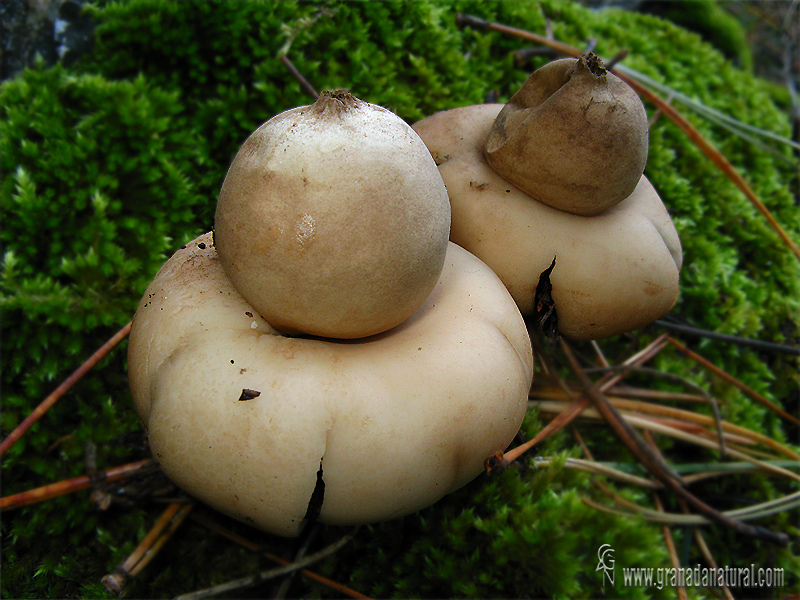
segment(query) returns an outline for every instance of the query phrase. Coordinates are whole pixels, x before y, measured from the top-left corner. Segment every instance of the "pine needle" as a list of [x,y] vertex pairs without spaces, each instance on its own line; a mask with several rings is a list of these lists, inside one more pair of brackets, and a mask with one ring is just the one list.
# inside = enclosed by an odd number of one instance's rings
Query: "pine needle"
[[66,379],[38,406],[0,444],[0,457],[4,455],[36,422],[44,416],[55,403],[129,334],[132,324],[132,320],[122,328],[96,351]]

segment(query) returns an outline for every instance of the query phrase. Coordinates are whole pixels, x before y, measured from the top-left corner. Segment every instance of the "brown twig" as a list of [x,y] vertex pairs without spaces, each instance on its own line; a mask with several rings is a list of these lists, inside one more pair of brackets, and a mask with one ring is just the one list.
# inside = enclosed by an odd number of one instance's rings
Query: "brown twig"
[[750,187],[742,176],[721,152],[714,147],[692,124],[671,105],[664,101],[648,88],[634,79],[621,73],[617,72],[617,76],[624,81],[642,97],[656,106],[666,116],[676,124],[684,133],[733,183],[746,197],[777,234],[786,246],[800,259],[800,246],[794,242],[773,216],[769,210]]
[[681,476],[675,472],[658,453],[644,443],[636,431],[618,412],[608,401],[598,387],[590,381],[588,376],[578,363],[570,346],[562,338],[561,347],[573,372],[584,389],[584,393],[591,399],[596,409],[610,425],[617,435],[647,469],[654,473],[658,472],[663,473],[682,484]]
[[[697,435],[669,424],[660,419],[648,418],[627,412],[619,414],[627,424],[643,431],[648,430],[693,444],[707,449],[718,450],[718,442],[710,431],[703,435]],[[730,440],[727,446],[729,456],[750,463],[760,470],[768,474],[779,475],[800,482],[800,475],[771,462],[780,460],[776,456],[740,446],[734,443],[730,434],[726,434]],[[543,412],[551,412],[556,414],[563,409],[564,402],[545,402],[539,404]],[[587,408],[581,413],[581,417],[598,420],[604,420],[605,416],[596,408]],[[683,478],[687,483],[689,479]]]
[[[657,108],[653,114],[648,121],[648,128],[652,128],[659,120],[663,113],[660,108]],[[671,104],[674,97],[674,92],[670,92],[664,102],[668,104]]]
[[[693,534],[698,547],[705,560],[710,567],[716,570],[717,566],[716,562],[714,559],[702,533],[698,527],[693,527]],[[729,588],[723,583],[721,589],[726,600],[734,600]],[[678,500],[684,514],[690,514],[688,507],[684,501]]]
[[102,582],[109,591],[118,595],[122,593],[129,582],[134,577],[153,559],[185,519],[193,508],[193,504],[176,502],[169,505],[159,518],[156,523],[130,556],[124,561],[111,573],[102,578]]
[[[667,417],[700,424],[706,427],[711,427],[715,422],[714,418],[694,412],[658,404],[609,396],[610,401],[618,409],[642,416],[653,414],[663,417]],[[769,448],[777,454],[794,461],[800,461],[800,454],[781,444],[768,436],[755,432],[747,428],[722,420],[722,430],[735,436],[745,438],[751,443],[759,443]],[[560,406],[564,404],[564,401],[556,403]]]
[[[662,524],[662,531],[667,549],[673,568],[678,569],[681,567],[680,562],[670,528],[666,524]],[[656,509],[660,512],[664,512],[662,503],[657,493],[653,493],[653,498]],[[679,587],[677,588],[678,596],[681,600],[686,600],[687,597],[685,589]],[[648,440],[654,448],[655,446],[651,436]]]
[[614,56],[605,63],[605,68],[608,70],[613,70],[616,65],[627,57],[628,53],[627,49],[622,49]]
[[[260,553],[268,559],[285,566],[290,564],[290,562],[274,554],[263,551],[261,547],[257,544],[220,525],[203,515],[195,512],[191,516],[192,520],[196,521],[209,529],[246,548],[252,551]],[[299,572],[307,577],[332,589],[344,595],[361,600],[370,600],[370,597],[307,569],[303,568]]]
[[[606,483],[596,478],[591,478],[591,483],[616,504],[627,508],[633,512],[639,511],[641,507],[635,503],[614,492]],[[652,489],[658,489],[664,486],[657,481],[653,481]],[[582,500],[583,502],[588,504],[594,502],[587,498]]]
[[[92,484],[92,476],[80,476],[75,478],[51,484],[5,497],[0,498],[0,512],[22,507],[65,495],[89,489]],[[126,478],[133,474],[156,464],[153,459],[146,459],[95,473],[95,476],[106,482],[115,482]]]
[[713,373],[739,389],[755,400],[786,419],[800,426],[800,419],[790,414],[774,404],[757,392],[715,365],[711,362],[685,346],[673,338],[668,336],[667,341],[682,353]]
[[531,58],[535,56],[550,55],[551,57],[556,54],[554,51],[548,48],[536,47],[526,48],[518,50],[514,53],[515,63],[520,67],[524,66]]
[[[671,401],[701,403],[707,403],[707,396],[705,392],[702,394],[694,394],[661,390],[653,390],[644,388],[630,387],[616,387],[607,391],[611,395],[625,397],[631,397],[663,401]],[[721,404],[720,400],[714,399],[717,403]]]
[[357,527],[350,532],[329,546],[296,562],[283,566],[275,568],[250,576],[244,577],[216,586],[179,596],[177,600],[199,600],[252,587],[271,579],[305,567],[326,557],[337,551],[354,538],[359,528]]
[[596,340],[590,340],[590,344],[596,355],[599,363],[601,367],[609,367],[610,364]]
[[[301,544],[294,557],[293,562],[296,562],[304,558],[307,554],[313,540],[319,530],[320,524],[317,522],[312,522],[309,527],[304,528],[303,532],[303,539]],[[294,570],[283,576],[279,584],[276,592],[271,595],[272,600],[283,600],[286,596],[291,585],[298,571]]]
[[[484,464],[487,473],[495,473],[507,468],[509,464],[552,435],[567,426],[585,410],[592,402],[586,394],[582,394],[572,400],[572,402],[529,441],[514,448],[505,453],[499,452],[487,458]],[[625,361],[624,365],[635,366],[642,364],[656,355],[666,344],[666,335],[662,335],[646,347]],[[598,382],[600,389],[606,390],[614,386],[626,376],[628,372],[624,371],[613,375],[609,374]],[[559,377],[558,379],[567,396],[572,397],[572,393],[564,382]],[[550,368],[549,372],[558,378],[556,369]],[[537,352],[543,360],[547,360],[544,352]]]
[[280,57],[281,62],[283,63],[289,72],[299,83],[303,91],[308,95],[316,100],[319,96],[319,94],[306,78],[300,73],[288,57],[287,55],[283,54]]
[[[673,568],[677,570],[681,566],[670,527],[666,524],[662,524],[662,531],[667,549]],[[656,492],[653,496],[655,507],[660,512],[664,512],[662,503]],[[679,600],[688,600],[685,588],[679,587],[677,589],[677,593]]]
[[[707,397],[702,394],[697,394],[660,390],[654,390],[632,386],[620,385],[605,390],[611,396],[626,398],[635,398],[662,401],[690,402],[695,403],[707,403]],[[563,399],[565,395],[561,387],[554,385],[548,385],[547,381],[552,378],[544,374],[538,374],[531,389],[531,395],[535,395],[537,399]],[[721,406],[723,401],[716,400]]]
[[4,455],[43,415],[73,386],[129,334],[133,322],[129,322],[106,342],[66,379],[38,406],[7,437],[0,445],[0,456]]
[[576,439],[584,455],[589,461],[594,461],[594,458],[590,450],[584,441],[579,431],[575,425],[571,424],[570,428],[571,432]]
[[551,421],[529,441],[505,453],[499,452],[485,460],[484,466],[487,472],[492,473],[499,472],[506,468],[511,463],[528,451],[568,425],[586,408],[592,403],[587,396],[580,396],[572,401],[568,407]]
[[582,51],[572,46],[547,37],[536,34],[520,29],[488,21],[475,16],[462,13],[458,13],[456,17],[456,24],[459,26],[467,26],[479,29],[493,31],[527,40],[553,49],[566,56],[573,56],[578,57],[582,55]]
[[[704,397],[706,403],[711,409],[716,423],[721,455],[725,457],[725,442],[722,425],[722,419],[717,401],[701,388],[682,377],[671,373],[663,372],[640,366],[625,367],[637,372],[646,373],[650,375],[664,378],[678,383],[696,391]],[[594,371],[612,371],[620,368],[616,366],[609,366],[597,369],[587,370],[587,372]]]
[[685,487],[679,475],[653,452],[636,431],[617,411],[581,368],[567,343],[562,338],[561,343],[562,349],[573,371],[598,410],[620,439],[643,465],[670,490],[678,497],[682,498],[700,513],[719,524],[726,526],[743,535],[765,539],[785,547],[789,541],[789,536],[781,531],[777,533],[758,526],[751,526],[743,522],[724,515],[689,492]]
[[[632,88],[644,99],[651,103],[678,126],[684,133],[734,184],[742,192],[778,235],[786,246],[800,259],[800,248],[774,218],[767,208],[725,156],[721,153],[680,113],[648,88],[631,77],[615,70],[615,74]],[[455,21],[459,25],[497,32],[540,44],[552,48],[565,56],[582,57],[582,51],[568,44],[520,29],[488,21],[469,15],[458,13]]]

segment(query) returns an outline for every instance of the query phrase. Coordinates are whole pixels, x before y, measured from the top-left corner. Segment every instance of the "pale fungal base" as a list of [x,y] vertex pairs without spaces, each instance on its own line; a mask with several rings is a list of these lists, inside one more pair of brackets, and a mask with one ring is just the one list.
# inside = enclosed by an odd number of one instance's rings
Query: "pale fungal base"
[[501,177],[486,161],[483,150],[488,133],[503,105],[489,104],[460,108],[435,114],[414,125],[437,163],[450,196],[452,212],[451,239],[488,264],[506,285],[524,316],[535,312],[535,291],[541,275],[556,261],[550,276],[559,330],[566,337],[576,339],[596,339],[611,336],[644,326],[668,312],[677,299],[679,273],[682,261],[680,241],[666,209],[648,180],[642,176],[632,194],[613,207],[595,216],[587,217],[567,213],[538,202]]
[[482,472],[484,459],[509,445],[524,418],[533,369],[530,341],[521,315],[500,280],[480,261],[454,244],[449,244],[443,272],[431,295],[411,317],[391,331],[361,340],[294,338],[279,334],[233,289],[217,258],[208,233],[176,253],[153,280],[136,313],[129,346],[129,370],[132,394],[155,456],[168,477],[193,496],[238,519],[279,535],[295,536],[318,509],[321,523],[352,524],[390,519],[421,509],[460,487]]

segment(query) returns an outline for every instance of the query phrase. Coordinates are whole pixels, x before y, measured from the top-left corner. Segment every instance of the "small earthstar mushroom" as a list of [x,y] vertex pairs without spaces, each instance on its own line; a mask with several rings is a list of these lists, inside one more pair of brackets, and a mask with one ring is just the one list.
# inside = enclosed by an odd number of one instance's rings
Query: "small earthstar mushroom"
[[[566,337],[577,339],[604,338],[642,327],[664,315],[676,303],[682,254],[679,237],[663,203],[642,171],[646,154],[646,120],[642,131],[643,106],[635,106],[627,92],[617,90],[618,83],[588,59],[564,59],[535,72],[508,105],[488,104],[453,109],[435,114],[413,125],[430,150],[448,189],[452,212],[451,239],[487,263],[504,282],[525,316],[543,315]],[[627,158],[626,143],[636,150]],[[632,124],[619,123],[620,115],[625,116]],[[614,140],[629,140],[618,149]],[[584,152],[594,148],[593,159]],[[607,144],[609,153],[597,151]]]

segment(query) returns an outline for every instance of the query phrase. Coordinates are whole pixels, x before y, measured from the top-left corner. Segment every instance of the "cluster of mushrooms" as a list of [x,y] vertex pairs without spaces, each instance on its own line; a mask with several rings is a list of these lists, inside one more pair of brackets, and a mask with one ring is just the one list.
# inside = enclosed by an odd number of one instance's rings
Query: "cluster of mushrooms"
[[131,392],[154,454],[165,474],[192,496],[233,517],[278,535],[297,536],[308,523],[353,524],[392,519],[424,508],[478,476],[486,459],[509,446],[524,418],[534,367],[525,315],[534,315],[542,303],[542,281],[548,280],[548,322],[569,338],[603,337],[641,326],[664,314],[676,300],[681,254],[677,235],[658,196],[642,174],[647,152],[647,122],[639,98],[592,57],[557,61],[535,72],[507,105],[481,105],[438,113],[410,127],[393,113],[341,91],[323,93],[313,105],[292,109],[267,121],[246,140],[231,165],[219,195],[214,228],[177,251],[160,270],[142,298],[134,318],[128,357]]

